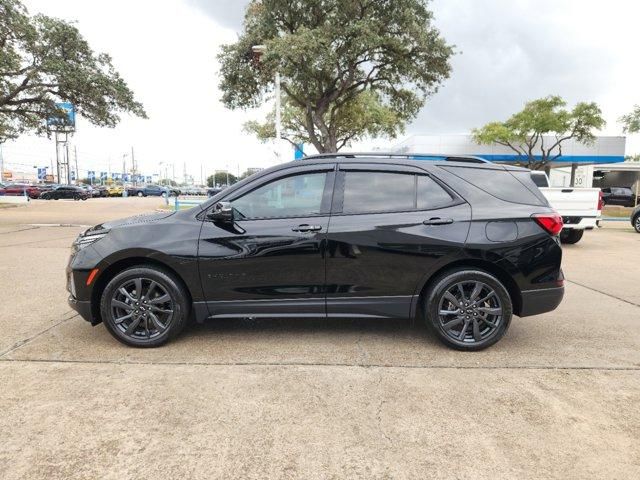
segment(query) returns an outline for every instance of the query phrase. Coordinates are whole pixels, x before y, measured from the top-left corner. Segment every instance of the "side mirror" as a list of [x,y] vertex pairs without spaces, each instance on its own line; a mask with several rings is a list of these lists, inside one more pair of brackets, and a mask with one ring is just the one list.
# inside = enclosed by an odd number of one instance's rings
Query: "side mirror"
[[230,202],[226,202],[222,201],[215,204],[212,210],[207,213],[207,218],[215,222],[225,223],[229,224],[234,222],[234,215],[233,208]]

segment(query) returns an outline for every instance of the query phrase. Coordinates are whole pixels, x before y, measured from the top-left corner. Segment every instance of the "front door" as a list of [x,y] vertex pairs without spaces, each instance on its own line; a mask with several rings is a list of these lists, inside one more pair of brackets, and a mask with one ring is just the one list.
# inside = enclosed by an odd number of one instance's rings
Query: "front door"
[[324,253],[334,179],[334,165],[294,167],[257,180],[221,200],[232,203],[236,220],[233,225],[220,225],[205,219],[199,243],[199,260],[201,280],[210,315],[215,317],[308,316],[325,316],[325,264]]

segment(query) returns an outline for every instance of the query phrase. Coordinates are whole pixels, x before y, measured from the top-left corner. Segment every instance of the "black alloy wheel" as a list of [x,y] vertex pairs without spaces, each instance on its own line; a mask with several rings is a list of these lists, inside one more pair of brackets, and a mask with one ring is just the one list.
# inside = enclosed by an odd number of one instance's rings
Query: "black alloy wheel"
[[512,302],[507,290],[497,278],[485,272],[477,270],[454,270],[441,276],[435,281],[426,298],[426,306],[428,323],[444,343],[459,350],[481,350],[497,342],[507,332],[512,316]]
[[639,214],[635,216],[633,224],[634,228],[638,234],[639,232],[640,234],[640,212]]
[[134,267],[123,272],[113,278],[103,292],[101,304],[101,314],[106,327],[115,338],[128,345],[142,347],[153,347],[161,345],[176,335],[185,327],[188,310],[188,306],[184,290],[178,281],[169,273],[153,267]]

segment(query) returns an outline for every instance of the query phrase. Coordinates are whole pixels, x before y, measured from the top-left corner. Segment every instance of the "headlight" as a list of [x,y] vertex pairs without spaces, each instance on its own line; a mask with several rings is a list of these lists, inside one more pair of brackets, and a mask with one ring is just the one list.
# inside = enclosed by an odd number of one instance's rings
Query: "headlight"
[[82,249],[88,246],[93,244],[103,238],[108,234],[108,230],[106,231],[98,231],[92,232],[88,231],[80,235],[76,239],[73,244],[73,248],[77,251]]

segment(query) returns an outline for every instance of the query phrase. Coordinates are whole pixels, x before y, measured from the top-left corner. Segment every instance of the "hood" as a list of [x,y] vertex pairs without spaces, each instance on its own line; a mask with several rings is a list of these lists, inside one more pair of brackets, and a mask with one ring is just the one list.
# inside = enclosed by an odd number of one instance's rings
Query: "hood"
[[152,223],[169,217],[177,213],[173,211],[167,212],[158,212],[134,216],[102,223],[88,229],[85,233],[98,232],[101,230],[108,230],[117,227],[145,223]]

